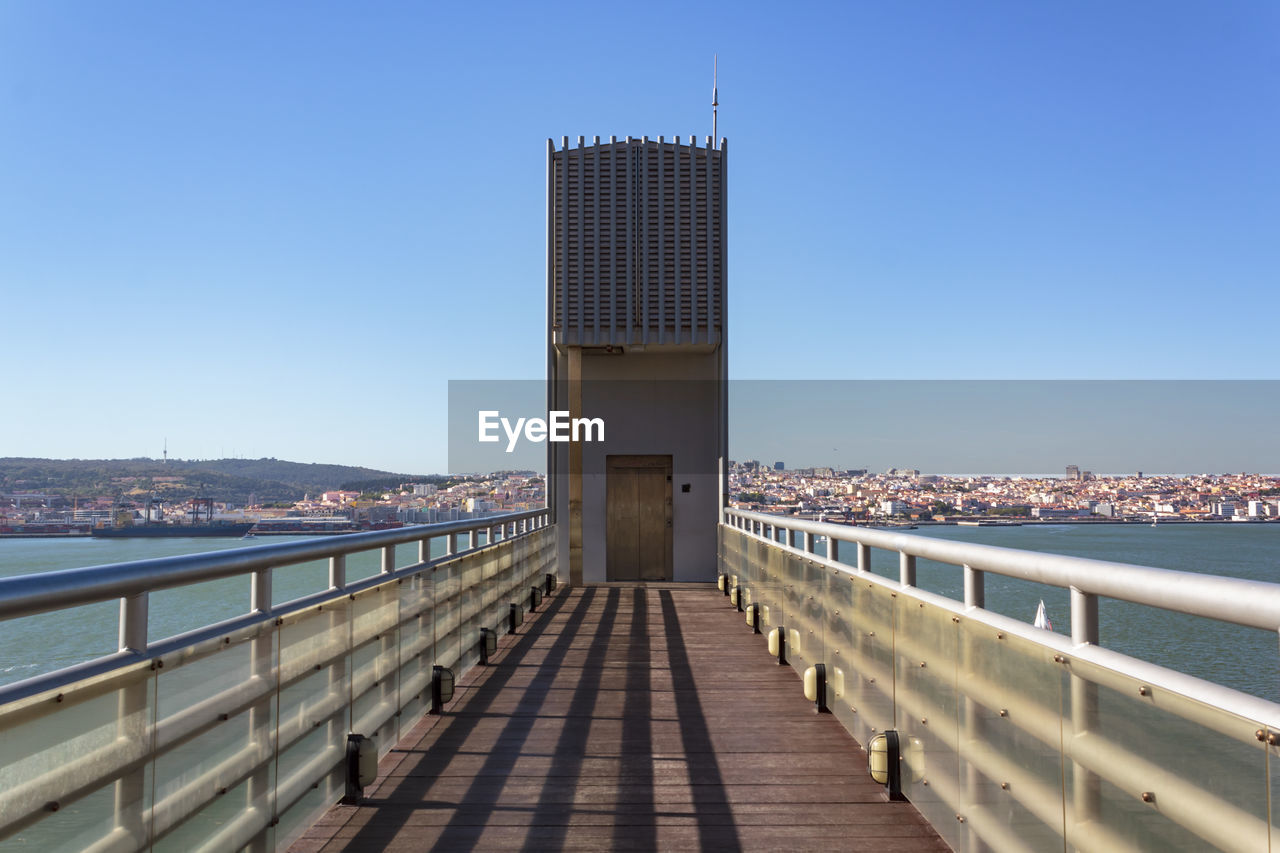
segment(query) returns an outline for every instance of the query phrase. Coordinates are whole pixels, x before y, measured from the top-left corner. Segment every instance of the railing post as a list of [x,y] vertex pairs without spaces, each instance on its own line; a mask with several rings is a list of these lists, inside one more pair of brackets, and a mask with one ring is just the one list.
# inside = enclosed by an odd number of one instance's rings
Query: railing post
[[431,538],[427,536],[418,540],[418,563],[425,563],[429,562],[431,558],[430,553],[430,548]]
[[[114,784],[114,824],[128,832],[141,848],[150,841],[145,809],[146,801],[146,770],[143,766],[119,779]],[[116,734],[119,739],[136,742],[140,738],[148,736],[145,730],[150,682],[149,678],[132,683],[118,693]],[[145,654],[148,643],[148,592],[143,592],[120,599],[119,637],[119,651],[132,651],[140,655]]]
[[975,569],[967,564],[963,564],[964,576],[964,601],[966,608],[985,608],[985,573]]
[[1071,617],[1072,639],[1074,645],[1092,644],[1097,645],[1099,641],[1098,614],[1098,596],[1086,593],[1073,586],[1070,590],[1071,604]]
[[827,558],[833,561],[838,561],[839,557],[839,546],[840,542],[833,535],[827,535]]
[[[1074,739],[1080,739],[1098,727],[1098,685],[1072,673],[1070,678],[1072,733]],[[1099,644],[1098,597],[1074,587],[1070,588],[1072,640],[1074,645]],[[1073,768],[1073,789],[1074,819],[1078,825],[1098,818],[1101,806],[1100,778],[1077,761]]]
[[395,570],[395,550],[396,546],[392,545],[382,547],[381,564],[381,574],[392,574]]
[[860,572],[869,572],[871,567],[871,550],[869,545],[859,542],[857,545],[857,570]]
[[899,552],[900,558],[900,585],[908,587],[912,587],[916,586],[916,560],[915,556],[903,552]]
[[[272,709],[275,699],[275,691],[271,691],[252,705],[249,710],[249,734],[261,747],[260,754],[278,756],[277,729],[272,718]],[[267,683],[276,685],[279,677],[278,666],[274,656],[276,627],[262,625],[251,644],[251,673]],[[277,803],[275,799],[275,787],[270,783],[272,762],[261,762],[248,778],[248,799],[254,808],[260,808],[272,818],[270,826],[274,826],[277,816]],[[267,841],[273,834],[264,829],[256,835],[247,848],[255,853],[266,853],[270,848]],[[261,602],[269,612],[271,604],[271,568],[255,574],[265,576],[265,594]]]
[[816,538],[813,534],[807,531],[800,531],[801,537],[801,549],[808,553],[814,553],[814,541]]
[[458,533],[449,533],[446,537],[446,546],[445,551],[446,555],[451,556],[458,554]]
[[143,592],[120,599],[119,636],[119,651],[132,651],[140,654],[145,653],[148,642],[148,609],[149,593]]
[[477,528],[471,528],[468,532],[468,548],[472,550],[478,547],[478,542],[479,532]]
[[[335,555],[330,558],[329,565],[329,586],[331,589],[338,590],[344,589],[346,585],[346,562],[345,555]],[[424,539],[421,546],[429,549],[428,540]]]
[[251,578],[251,598],[250,611],[265,614],[272,612],[272,569],[269,567],[253,572]]
[[[988,735],[980,706],[961,685],[970,682],[979,673],[980,657],[972,636],[962,624],[956,624],[958,656],[957,677],[957,694],[961,696],[961,736],[965,743],[986,743]],[[963,759],[965,793],[966,799],[962,807],[967,811],[983,804],[987,783],[974,758]],[[983,606],[970,602],[983,600],[983,575],[965,564],[965,606]],[[982,843],[971,822],[967,822],[964,835],[970,851],[985,851],[993,849]]]

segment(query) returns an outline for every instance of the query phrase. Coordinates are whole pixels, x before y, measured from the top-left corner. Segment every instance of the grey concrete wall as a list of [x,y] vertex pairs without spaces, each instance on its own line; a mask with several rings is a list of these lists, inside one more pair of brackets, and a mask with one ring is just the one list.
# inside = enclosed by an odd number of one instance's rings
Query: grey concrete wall
[[[673,579],[679,581],[713,581],[716,568],[716,527],[719,516],[718,474],[721,413],[719,396],[716,391],[720,357],[716,351],[587,356],[583,358],[583,417],[601,417],[607,426],[604,444],[586,443],[583,448],[583,577],[587,583],[606,580],[606,456],[621,454],[672,456],[673,538]],[[567,451],[558,458],[557,518],[561,521],[560,565],[567,567]]]

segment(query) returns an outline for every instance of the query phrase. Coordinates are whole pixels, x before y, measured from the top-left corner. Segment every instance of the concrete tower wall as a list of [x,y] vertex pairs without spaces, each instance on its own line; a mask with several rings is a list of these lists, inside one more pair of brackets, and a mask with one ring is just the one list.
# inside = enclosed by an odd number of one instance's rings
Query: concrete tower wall
[[608,469],[610,457],[670,457],[670,580],[711,581],[716,571],[716,524],[724,500],[727,444],[725,315],[726,297],[726,145],[628,138],[589,145],[579,136],[577,146],[548,144],[548,408],[605,421],[607,439],[601,444],[549,444],[550,499],[558,521],[560,559],[572,583],[608,580]]
[[577,149],[566,146],[557,152],[549,142],[549,175],[548,272],[553,343],[562,346],[718,344],[724,323],[724,147],[717,151],[692,139],[687,143],[629,139],[586,146],[579,136]]

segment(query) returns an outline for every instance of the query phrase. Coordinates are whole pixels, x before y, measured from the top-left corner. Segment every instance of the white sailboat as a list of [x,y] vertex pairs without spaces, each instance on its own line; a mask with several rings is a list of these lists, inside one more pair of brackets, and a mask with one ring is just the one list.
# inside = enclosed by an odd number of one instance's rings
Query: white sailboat
[[1038,605],[1033,623],[1033,627],[1049,630],[1053,630],[1052,624],[1046,613],[1045,604],[1041,598]]

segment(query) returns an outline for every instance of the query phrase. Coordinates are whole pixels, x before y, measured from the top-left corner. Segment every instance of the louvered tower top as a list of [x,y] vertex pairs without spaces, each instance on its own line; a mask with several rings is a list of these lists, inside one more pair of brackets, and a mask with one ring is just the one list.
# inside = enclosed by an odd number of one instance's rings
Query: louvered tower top
[[726,272],[725,209],[727,142],[714,149],[710,136],[705,142],[642,138],[595,140],[589,145],[579,136],[575,148],[565,136],[559,149],[548,139],[548,285],[551,342],[558,347],[686,348],[713,349],[723,340]]

